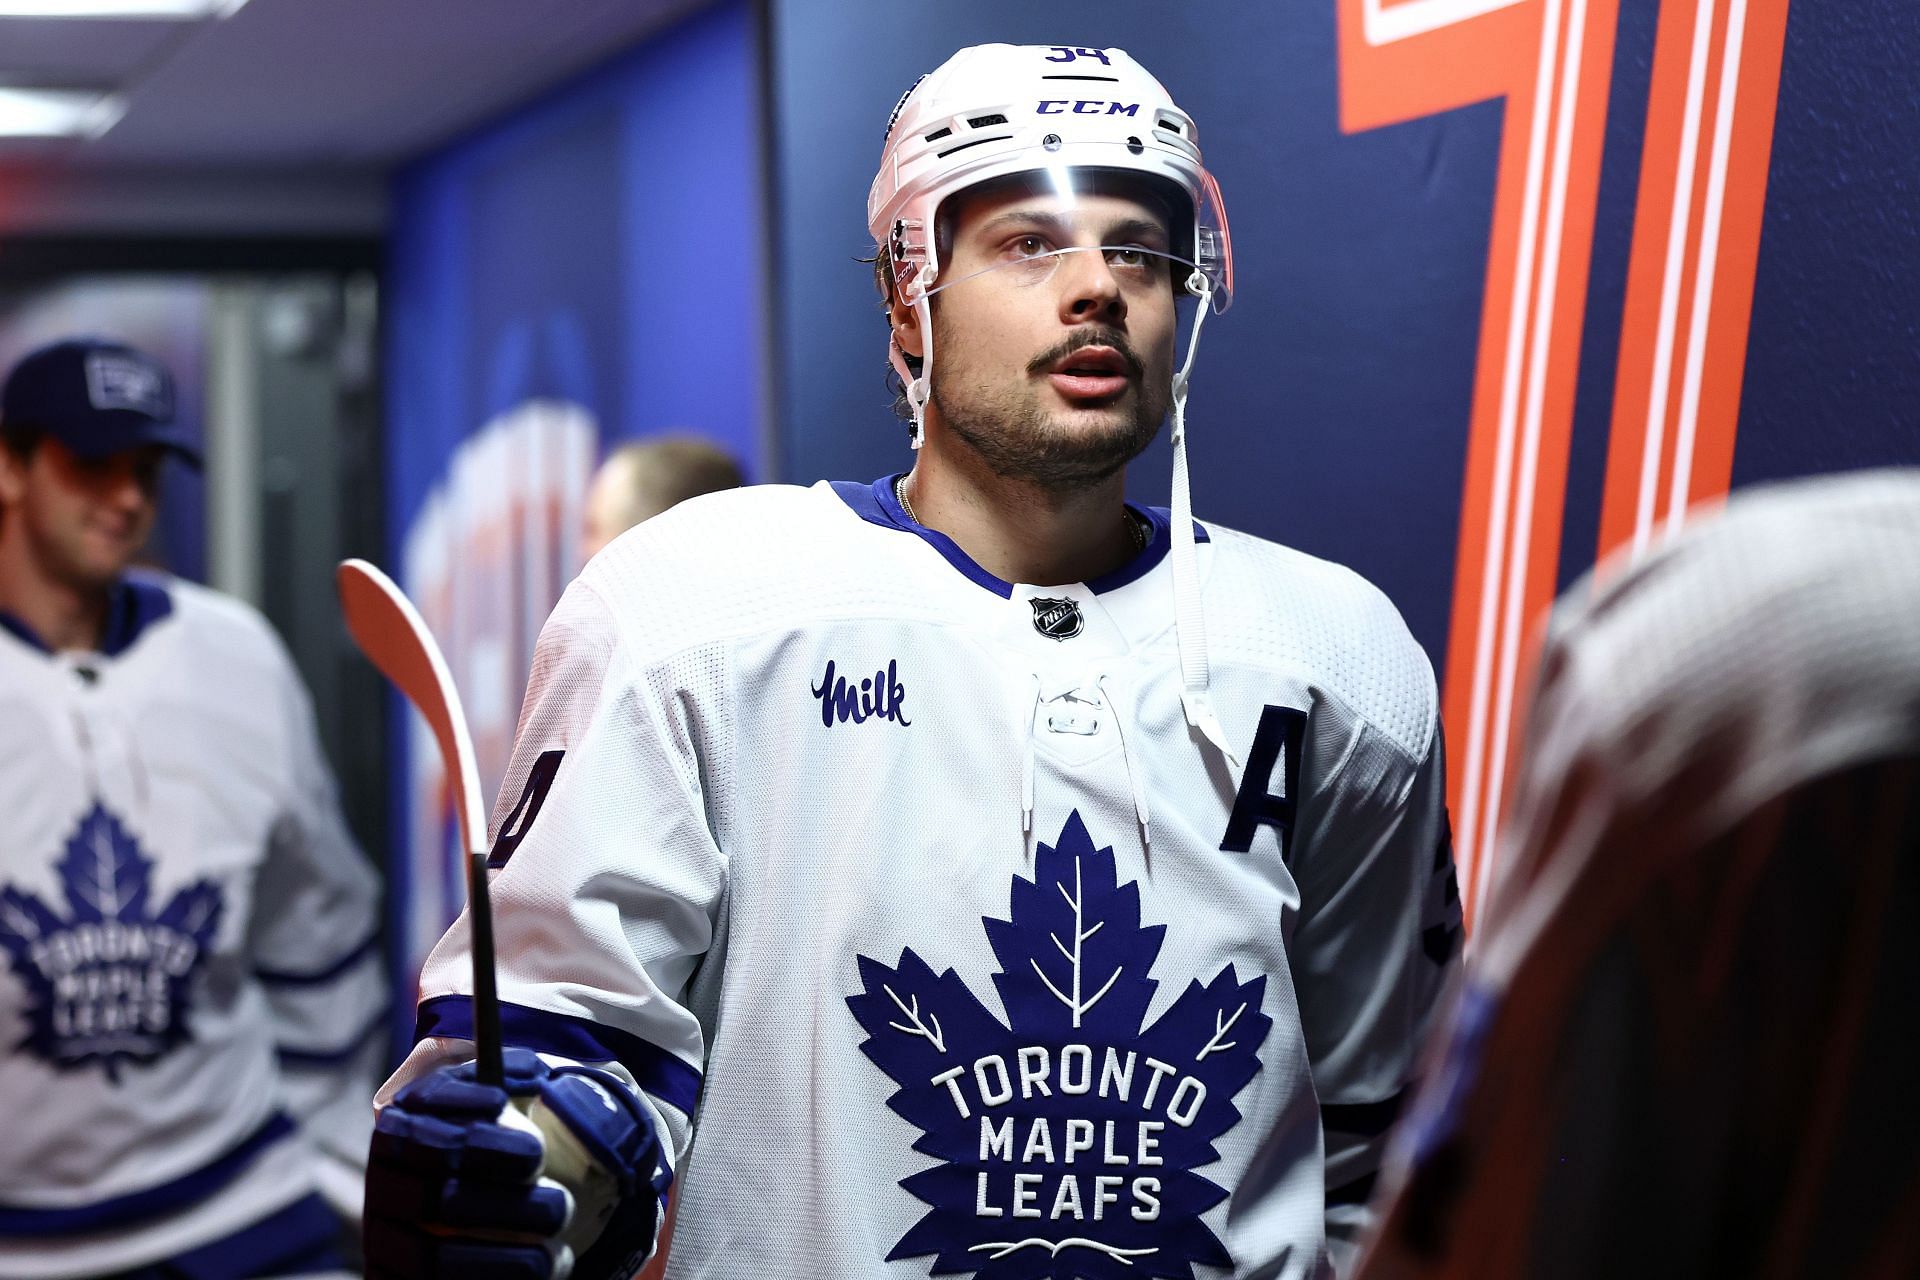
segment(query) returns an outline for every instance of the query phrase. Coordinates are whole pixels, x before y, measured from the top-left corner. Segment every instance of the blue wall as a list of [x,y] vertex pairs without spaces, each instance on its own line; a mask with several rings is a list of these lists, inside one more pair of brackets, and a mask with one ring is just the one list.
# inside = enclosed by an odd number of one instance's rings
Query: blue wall
[[535,395],[556,395],[590,408],[612,439],[692,426],[733,446],[757,475],[762,471],[764,274],[757,38],[749,6],[741,0],[717,6],[494,127],[422,159],[397,180],[388,279],[389,529],[402,536],[456,444],[493,415]]
[[1735,485],[1864,466],[1920,463],[1920,75],[1920,11],[1908,0],[1796,0],[1789,13],[1778,109],[1734,467]]
[[[706,9],[615,62],[416,163],[397,180],[387,284],[388,563],[435,628],[467,705],[487,803],[505,765],[534,637],[573,569],[578,514],[595,445],[676,429],[693,429],[731,448],[751,477],[765,476],[765,282],[758,21],[746,0]],[[453,831],[431,764],[431,739],[412,739],[406,717],[393,716],[393,848],[389,918],[396,988],[410,991],[417,963],[464,898]],[[395,1040],[410,1043],[411,1000],[399,1001]],[[550,402],[569,406],[552,431]]]

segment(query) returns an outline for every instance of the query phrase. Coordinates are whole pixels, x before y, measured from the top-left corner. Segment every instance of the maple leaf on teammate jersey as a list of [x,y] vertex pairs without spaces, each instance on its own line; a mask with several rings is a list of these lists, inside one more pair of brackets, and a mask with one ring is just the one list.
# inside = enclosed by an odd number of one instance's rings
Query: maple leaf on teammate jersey
[[1194,1265],[1231,1266],[1231,1258],[1201,1217],[1228,1193],[1196,1170],[1218,1159],[1215,1141],[1242,1118],[1232,1099],[1261,1070],[1258,1053],[1272,1022],[1260,1009],[1266,978],[1241,982],[1230,964],[1208,982],[1193,981],[1151,1026],[1143,1025],[1159,984],[1150,974],[1164,941],[1165,925],[1143,925],[1138,884],[1118,882],[1112,848],[1098,848],[1076,812],[1053,845],[1039,844],[1033,879],[1013,878],[1008,919],[982,921],[1000,970],[991,977],[1008,1019],[1003,1023],[951,968],[939,973],[908,947],[895,967],[859,956],[863,991],[847,1002],[869,1038],[860,1047],[899,1087],[887,1104],[922,1132],[913,1149],[939,1162],[900,1183],[930,1208],[888,1253],[888,1260],[933,1255],[930,1275],[969,1273],[992,1280],[1194,1276]]
[[179,890],[156,916],[149,912],[153,860],[143,857],[134,836],[98,803],[80,821],[55,867],[65,891],[67,913],[64,917],[34,894],[10,886],[0,889],[0,946],[28,992],[27,1033],[16,1046],[65,1071],[96,1061],[117,1082],[123,1062],[149,1063],[188,1038],[186,1010],[190,986],[218,927],[224,899],[216,883],[204,880]]

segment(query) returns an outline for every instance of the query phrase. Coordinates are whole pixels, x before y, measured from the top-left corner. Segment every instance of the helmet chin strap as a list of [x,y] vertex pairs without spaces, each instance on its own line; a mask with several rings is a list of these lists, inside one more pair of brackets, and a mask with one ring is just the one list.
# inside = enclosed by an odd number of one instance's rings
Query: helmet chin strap
[[926,292],[915,284],[913,304],[921,329],[923,351],[919,376],[913,377],[906,363],[904,351],[900,348],[897,337],[893,340],[895,350],[901,356],[896,365],[905,383],[905,392],[912,414],[912,426],[910,434],[910,447],[917,452],[923,447],[925,435],[925,409],[930,397],[933,350],[933,333],[929,299]]
[[1214,747],[1236,773],[1241,769],[1209,698],[1210,681],[1203,610],[1201,603],[1186,447],[1184,412],[1192,366],[1202,325],[1211,308],[1211,284],[1197,269],[1189,276],[1186,288],[1199,299],[1191,328],[1186,359],[1172,382],[1171,568],[1176,617],[1176,635],[1183,676],[1182,706],[1189,726]]

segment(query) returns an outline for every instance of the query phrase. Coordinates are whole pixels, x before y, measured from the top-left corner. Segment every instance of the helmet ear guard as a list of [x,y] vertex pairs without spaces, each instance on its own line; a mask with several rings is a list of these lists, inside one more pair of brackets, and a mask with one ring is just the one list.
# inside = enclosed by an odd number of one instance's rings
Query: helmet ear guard
[[895,219],[891,233],[886,239],[885,250],[889,255],[893,285],[897,299],[911,304],[931,283],[928,267],[928,240],[926,224],[918,219]]

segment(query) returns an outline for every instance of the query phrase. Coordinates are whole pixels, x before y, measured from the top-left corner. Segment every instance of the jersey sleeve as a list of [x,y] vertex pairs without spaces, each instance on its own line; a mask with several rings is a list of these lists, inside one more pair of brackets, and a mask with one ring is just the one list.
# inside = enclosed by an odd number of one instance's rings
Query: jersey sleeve
[[309,1135],[321,1188],[343,1213],[358,1217],[360,1178],[371,1130],[366,1101],[378,1080],[385,1049],[388,987],[379,946],[377,876],[347,829],[316,732],[310,698],[286,655],[280,650],[281,715],[286,737],[286,799],[272,830],[259,876],[247,941],[250,966],[268,1007],[285,1105]]
[[[702,1025],[687,1005],[689,984],[712,946],[727,881],[727,862],[709,825],[706,792],[725,786],[723,760],[706,745],[715,731],[711,708],[669,674],[672,663],[649,665],[619,633],[615,614],[589,583],[575,582],[542,630],[510,765],[496,808],[490,880],[503,1040],[545,1056],[603,1067],[629,1084],[644,1103],[670,1162],[686,1149],[706,1047]],[[473,1057],[469,920],[464,913],[435,948],[423,971],[415,1050],[378,1095],[382,1105],[406,1082],[435,1067]]]
[[1299,1003],[1325,1138],[1328,1241],[1336,1263],[1344,1274],[1357,1239],[1371,1222],[1367,1207],[1391,1125],[1398,1114],[1437,1005],[1458,961],[1463,930],[1445,802],[1444,753],[1438,719],[1432,716],[1430,734],[1415,757],[1368,724],[1320,726],[1315,739],[1339,763],[1309,794],[1294,869],[1303,904],[1293,944]]

